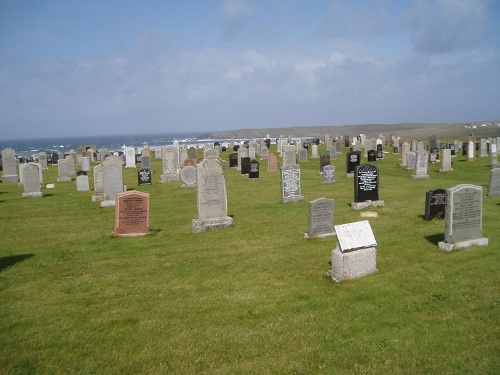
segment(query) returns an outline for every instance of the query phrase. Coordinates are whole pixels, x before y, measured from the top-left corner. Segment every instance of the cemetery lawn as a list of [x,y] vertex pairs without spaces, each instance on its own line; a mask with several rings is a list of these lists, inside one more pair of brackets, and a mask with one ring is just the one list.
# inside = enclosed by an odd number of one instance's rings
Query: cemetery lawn
[[[386,206],[355,211],[349,207],[353,199],[353,179],[345,178],[345,147],[342,155],[331,161],[336,167],[336,184],[321,184],[318,158],[301,163],[302,202],[281,204],[279,172],[267,172],[267,160],[260,161],[260,180],[250,181],[235,170],[227,169],[228,213],[235,218],[231,228],[192,235],[191,220],[197,217],[196,189],[180,189],[181,182],[159,183],[161,160],[153,160],[153,186],[137,186],[137,169],[124,169],[127,187],[150,193],[150,237],[113,238],[115,208],[102,208],[90,199],[93,192],[76,192],[75,182],[56,182],[57,166],[44,171],[44,182],[55,183],[55,189],[42,189],[44,198],[21,198],[22,189],[14,183],[0,183],[0,366],[2,374],[111,374],[188,374],[193,373],[222,374],[498,374],[500,367],[500,197],[483,197],[483,236],[489,238],[489,246],[442,252],[436,244],[444,239],[444,219],[423,220],[426,190],[468,183],[482,186],[486,196],[490,165],[490,157],[467,163],[461,155],[453,159],[453,172],[439,173],[440,164],[429,164],[429,179],[415,180],[398,165],[400,156],[389,153],[375,164],[380,168],[380,198]],[[377,242],[377,273],[355,280],[336,284],[322,275],[329,269],[335,237],[305,240],[308,224],[308,202],[320,197],[335,199],[335,225],[364,220],[360,213],[371,211],[379,215],[369,219]],[[221,158],[228,160],[228,151]]]

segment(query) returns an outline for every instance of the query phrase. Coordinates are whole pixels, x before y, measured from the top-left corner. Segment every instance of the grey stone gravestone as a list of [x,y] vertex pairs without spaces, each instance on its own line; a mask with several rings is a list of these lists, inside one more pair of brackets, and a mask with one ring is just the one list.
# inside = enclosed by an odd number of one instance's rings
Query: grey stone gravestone
[[492,169],[491,168],[490,172],[488,188],[488,195],[489,197],[500,196],[500,167],[496,167]]
[[420,179],[429,178],[428,171],[428,153],[425,149],[421,149],[417,151],[416,166],[414,172],[414,174],[410,177],[413,179]]
[[324,198],[319,198],[309,202],[309,209],[308,232],[304,234],[304,239],[315,238],[322,238],[335,235],[334,226],[334,199]]
[[75,159],[72,155],[69,155],[65,158],[67,162],[69,176],[76,176]]
[[480,141],[480,157],[486,157],[488,156],[487,145],[487,139],[483,138]]
[[123,173],[123,160],[121,157],[114,155],[108,157],[102,162],[103,170],[103,188],[104,200],[100,202],[100,206],[103,207],[115,206],[115,202],[116,194],[119,193],[124,192]]
[[89,185],[89,180],[88,175],[78,175],[76,179],[77,191],[88,191],[90,190]]
[[90,171],[90,160],[88,156],[84,156],[83,158],[82,156],[82,163],[81,170],[84,171]]
[[408,142],[404,142],[402,145],[402,157],[400,166],[405,167],[405,169],[408,165],[408,162],[407,158],[408,154],[410,151],[410,145]]
[[218,158],[209,158],[203,160],[198,166],[198,184],[197,197],[198,219],[192,219],[192,232],[197,233],[208,230],[225,228],[233,224],[233,219],[227,215],[227,197],[225,177],[222,161]]
[[181,185],[181,188],[196,188],[197,186],[197,171],[196,167],[192,166],[185,166],[181,169],[180,178],[183,183],[183,185]]
[[300,166],[296,164],[294,165],[281,166],[281,202],[284,203],[295,202],[302,201],[304,198],[301,194]]
[[473,245],[479,245],[483,246],[488,245],[488,239],[482,236],[482,187],[468,184],[460,184],[446,190],[445,225],[445,236],[444,241],[438,243],[439,250],[450,251],[457,248],[467,247]]
[[291,145],[285,145],[284,147],[283,145],[282,158],[282,166],[292,165],[296,164],[296,157],[295,146]]
[[180,179],[179,162],[179,149],[175,146],[166,146],[161,148],[162,158],[162,173],[160,177],[160,182],[166,182],[177,181]]
[[412,151],[411,151],[407,153],[407,165],[406,170],[414,170],[416,166],[416,152]]
[[267,146],[265,145],[261,145],[261,149],[260,156],[261,159],[267,159],[269,155],[269,150]]
[[3,173],[2,182],[19,182],[19,177],[17,171],[17,164],[14,150],[11,148],[6,148],[2,150],[2,165]]
[[71,178],[69,173],[68,160],[66,159],[59,159],[58,162],[58,174],[57,181],[60,182],[71,181]]
[[322,179],[322,183],[324,184],[327,183],[331,183],[336,182],[335,177],[335,166],[331,165],[327,165],[323,167]]
[[29,162],[25,167],[23,171],[24,177],[24,183],[23,181],[24,188],[24,192],[21,197],[42,197],[43,195],[40,190],[41,181],[40,180],[40,167],[38,163],[33,163]]
[[40,163],[42,169],[47,169],[48,167],[47,159],[47,155],[45,152],[41,152],[37,154],[37,158],[39,163]]
[[311,158],[319,158],[318,149],[318,145],[314,144],[312,146],[312,153]]
[[307,150],[303,148],[299,150],[299,162],[304,162],[308,160],[307,157]]
[[337,244],[335,248],[332,252],[332,268],[324,274],[335,281],[339,282],[356,279],[376,272],[376,250],[375,246],[377,245],[373,232],[368,220],[340,225],[334,226],[337,237]]
[[439,172],[445,172],[452,171],[451,156],[451,150],[449,149],[444,149],[442,153],[442,161],[441,159],[442,165],[440,169]]

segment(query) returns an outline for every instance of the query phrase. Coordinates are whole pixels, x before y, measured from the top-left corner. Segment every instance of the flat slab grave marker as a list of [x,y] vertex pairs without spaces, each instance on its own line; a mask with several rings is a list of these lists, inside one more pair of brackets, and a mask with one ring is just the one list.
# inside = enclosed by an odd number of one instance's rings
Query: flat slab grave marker
[[198,219],[192,219],[192,232],[195,233],[216,229],[221,229],[232,225],[233,221],[232,217],[227,216],[227,197],[225,176],[222,161],[218,158],[209,158],[203,160],[198,166],[197,174],[198,178],[197,203],[198,213]]
[[444,241],[438,243],[439,249],[446,251],[476,245],[484,246],[488,245],[488,239],[482,236],[482,186],[478,186],[467,184],[460,184],[446,190],[445,227],[445,237]]
[[337,237],[337,244],[335,248],[332,252],[332,268],[324,275],[338,282],[359,278],[377,271],[376,266],[376,241],[369,222],[363,221],[339,225],[334,226]]
[[115,220],[115,229],[113,233],[114,236],[125,237],[131,237],[144,236],[149,234],[149,210],[150,194],[136,191],[116,193]]
[[293,165],[281,166],[281,202],[283,203],[298,202],[303,200],[304,198],[301,194],[300,167],[299,165],[295,164]]
[[379,207],[384,206],[384,201],[379,200],[379,171],[377,166],[369,164],[365,164],[356,167],[354,179],[354,202],[351,203],[351,207],[356,210],[372,206]]
[[329,237],[335,235],[334,226],[334,199],[326,198],[318,198],[309,202],[309,211],[308,232],[304,234],[304,239]]
[[445,211],[446,195],[446,190],[442,189],[435,188],[430,190],[426,192],[425,213],[424,218],[427,222],[435,218],[444,218]]

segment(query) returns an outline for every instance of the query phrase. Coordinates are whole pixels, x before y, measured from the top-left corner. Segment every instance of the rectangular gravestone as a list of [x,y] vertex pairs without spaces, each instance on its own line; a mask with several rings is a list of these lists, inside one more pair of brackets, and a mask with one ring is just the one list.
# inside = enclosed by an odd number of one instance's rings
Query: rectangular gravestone
[[437,189],[432,189],[426,192],[425,212],[424,219],[429,221],[435,218],[444,218],[445,211],[446,195],[446,190],[435,188]]
[[104,200],[100,202],[100,206],[103,207],[115,206],[115,202],[116,194],[124,192],[123,169],[123,160],[121,157],[114,155],[108,157],[102,162],[103,168],[103,188]]
[[326,198],[319,198],[309,202],[309,211],[308,232],[304,234],[304,239],[315,238],[321,238],[335,235],[334,226],[334,199]]
[[151,185],[152,183],[152,173],[151,169],[143,168],[138,171],[138,185]]
[[416,152],[412,151],[409,151],[407,154],[407,165],[406,170],[414,170],[416,166]]
[[161,148],[162,160],[162,173],[160,176],[160,182],[166,182],[177,181],[180,179],[179,160],[179,151],[178,147],[174,146],[167,146]]
[[277,157],[274,153],[270,153],[268,157],[268,172],[276,172],[277,170]]
[[284,145],[282,151],[282,166],[293,165],[297,164],[296,163],[296,150],[295,146],[291,145]]
[[445,172],[452,171],[451,154],[451,150],[449,149],[444,149],[442,153],[442,161],[441,159],[442,165],[440,169],[439,172]]
[[320,173],[323,173],[323,168],[331,163],[330,156],[329,154],[321,154],[320,161]]
[[323,184],[336,182],[335,177],[335,166],[331,165],[327,165],[323,167],[322,182]]
[[144,236],[149,234],[149,208],[150,194],[136,191],[116,193],[115,220],[115,229],[113,233],[114,236],[125,237],[131,237]]
[[429,152],[424,149],[419,149],[416,154],[416,164],[415,168],[414,173],[411,177],[413,179],[420,179],[429,178],[428,171],[428,153]]
[[473,245],[488,245],[488,239],[482,236],[482,186],[478,186],[467,184],[460,184],[446,190],[445,227],[445,241],[439,242],[438,246],[441,250],[450,251],[456,248],[467,247]]
[[17,164],[14,150],[11,148],[6,148],[2,150],[2,165],[3,173],[2,182],[19,182],[19,177],[17,171]]
[[300,166],[296,164],[294,165],[281,166],[281,202],[284,203],[295,202],[302,201],[304,198],[301,194]]
[[360,151],[351,151],[346,154],[346,177],[354,177],[355,168],[360,165],[361,155]]
[[367,153],[367,158],[368,162],[375,162],[377,159],[377,154],[375,150],[369,150]]
[[379,200],[379,172],[378,167],[370,164],[365,164],[356,167],[354,179],[354,202],[350,205],[354,209],[360,209],[371,206],[383,206],[384,202]]
[[302,147],[299,151],[299,162],[304,162],[308,160],[307,157],[307,149],[303,148]]
[[71,177],[69,172],[68,161],[67,159],[59,159],[58,162],[58,174],[57,181],[60,182],[71,181]]
[[375,246],[377,245],[373,232],[368,220],[334,226],[337,237],[337,246],[332,252],[332,268],[324,274],[329,277],[338,282],[359,278],[377,271],[376,266],[376,250]]
[[488,187],[488,195],[489,197],[500,196],[500,167],[495,167],[490,170],[489,182]]
[[237,168],[238,166],[238,153],[234,152],[229,155],[229,168]]
[[77,191],[81,192],[82,191],[89,191],[90,189],[89,184],[89,180],[88,175],[84,174],[79,174],[76,179]]
[[37,163],[33,163],[29,162],[25,167],[23,171],[24,177],[24,183],[23,181],[24,188],[24,192],[21,197],[42,197],[42,193],[40,191],[41,180],[40,179],[40,165]]
[[383,159],[384,155],[383,154],[383,145],[381,144],[377,144],[376,149],[376,158],[379,159]]
[[223,163],[219,158],[209,158],[203,160],[198,166],[198,184],[197,197],[198,219],[192,219],[192,232],[197,233],[214,229],[221,229],[232,225],[233,219],[227,215],[227,199],[226,184]]
[[255,180],[259,179],[259,163],[256,159],[250,161],[250,170],[249,168],[248,176],[250,180]]
[[250,157],[243,157],[240,159],[241,163],[241,175],[248,175],[250,170],[250,161],[251,161]]

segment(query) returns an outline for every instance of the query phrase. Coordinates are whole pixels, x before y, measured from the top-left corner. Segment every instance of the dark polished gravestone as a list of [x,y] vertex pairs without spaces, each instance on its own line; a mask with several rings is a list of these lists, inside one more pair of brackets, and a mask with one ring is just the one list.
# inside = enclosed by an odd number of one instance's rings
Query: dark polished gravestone
[[241,157],[241,175],[248,175],[250,171],[250,161],[251,161],[250,157]]
[[379,201],[379,170],[375,165],[367,164],[356,166],[354,177],[354,202],[350,205],[354,209],[360,209],[372,206],[384,206],[384,201]]
[[229,155],[229,168],[237,168],[238,166],[238,154],[235,152],[234,152]]
[[437,188],[426,191],[425,213],[424,218],[427,222],[435,218],[444,218],[445,211],[446,195],[446,190]]
[[346,177],[354,177],[355,168],[360,165],[361,156],[361,152],[359,151],[351,151],[346,154]]
[[250,180],[254,180],[259,179],[259,162],[256,160],[254,159],[250,161],[250,167],[249,171],[248,176]]
[[477,245],[484,246],[488,245],[488,239],[482,236],[482,206],[483,190],[482,186],[478,186],[467,184],[460,184],[446,190],[445,225],[445,240],[438,243],[439,250],[450,251],[457,248],[468,247],[472,245]]
[[138,185],[151,185],[152,183],[152,173],[151,169],[140,169],[138,172]]
[[376,158],[379,159],[383,159],[384,157],[383,152],[383,148],[382,144],[378,144],[377,147],[376,154]]
[[330,154],[321,154],[320,159],[320,174],[323,173],[323,168],[326,166],[331,164]]
[[377,154],[375,150],[369,150],[367,154],[368,162],[375,162],[377,159]]

